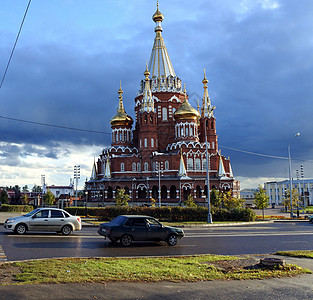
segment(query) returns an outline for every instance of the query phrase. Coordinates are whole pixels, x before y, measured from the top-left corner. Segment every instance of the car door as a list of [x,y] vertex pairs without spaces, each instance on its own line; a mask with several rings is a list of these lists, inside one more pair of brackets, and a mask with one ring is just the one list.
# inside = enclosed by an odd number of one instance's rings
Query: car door
[[47,209],[43,209],[38,212],[33,216],[30,218],[29,223],[29,230],[32,231],[49,231],[49,210]]
[[150,240],[163,240],[167,237],[162,225],[159,222],[152,218],[148,218],[146,221],[148,230],[147,231],[147,239]]
[[63,226],[65,222],[65,219],[62,211],[56,210],[50,210],[49,227],[50,230],[53,231],[57,231],[55,232],[61,231],[61,229]]
[[142,240],[147,240],[147,228],[148,230],[146,223],[145,218],[132,218],[131,220],[131,224],[130,226],[131,232],[134,238],[134,240],[139,240],[144,241]]

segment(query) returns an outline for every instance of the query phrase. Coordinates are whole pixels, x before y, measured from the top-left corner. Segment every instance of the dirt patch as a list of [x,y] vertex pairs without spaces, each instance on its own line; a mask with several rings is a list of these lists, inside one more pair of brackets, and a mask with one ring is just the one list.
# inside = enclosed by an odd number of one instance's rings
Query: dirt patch
[[212,265],[218,268],[224,272],[225,273],[234,272],[239,271],[243,269],[257,269],[261,268],[260,261],[261,260],[251,257],[247,258],[246,258],[234,260],[223,260],[212,262],[208,262],[208,264]]
[[16,278],[15,280],[15,275],[21,273],[21,268],[13,265],[11,264],[5,264],[5,263],[0,265],[0,285],[7,285],[15,283],[17,283]]

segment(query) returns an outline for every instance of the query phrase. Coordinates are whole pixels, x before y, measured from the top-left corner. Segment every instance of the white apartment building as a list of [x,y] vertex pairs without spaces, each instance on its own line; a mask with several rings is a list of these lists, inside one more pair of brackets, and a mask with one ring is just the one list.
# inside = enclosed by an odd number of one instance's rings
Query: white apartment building
[[[290,180],[286,180],[282,181],[273,181],[264,183],[264,189],[265,187],[268,197],[269,195],[269,200],[270,204],[281,205],[285,198],[285,194],[286,190],[289,191],[290,187]],[[311,205],[313,205],[313,179],[293,179],[292,182],[292,188],[297,189],[304,207]]]

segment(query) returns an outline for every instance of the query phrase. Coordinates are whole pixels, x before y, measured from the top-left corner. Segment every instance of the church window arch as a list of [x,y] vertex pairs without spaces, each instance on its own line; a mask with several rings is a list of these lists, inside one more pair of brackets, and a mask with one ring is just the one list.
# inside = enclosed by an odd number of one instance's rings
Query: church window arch
[[120,166],[121,166],[121,172],[124,172],[125,170],[125,166],[123,162],[122,162]]
[[195,169],[197,170],[201,170],[201,162],[200,158],[196,158],[195,161]]
[[165,170],[168,170],[169,168],[169,161],[165,161]]
[[151,146],[153,149],[154,145],[154,138],[151,138]]
[[148,162],[145,162],[144,165],[144,171],[148,171]]
[[147,145],[147,138],[145,138],[144,141],[144,146],[146,149]]
[[132,164],[132,171],[136,171],[136,163],[134,161]]
[[139,161],[137,164],[137,171],[141,171],[141,167]]

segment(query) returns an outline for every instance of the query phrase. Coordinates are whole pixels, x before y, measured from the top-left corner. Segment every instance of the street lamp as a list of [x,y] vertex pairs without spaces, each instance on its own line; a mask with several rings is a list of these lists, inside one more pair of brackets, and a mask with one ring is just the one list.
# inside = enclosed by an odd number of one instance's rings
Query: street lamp
[[[41,175],[42,192],[42,203],[43,201],[43,197],[46,192],[46,188],[45,175]],[[38,206],[40,206],[40,203],[38,203]]]
[[76,179],[76,201],[75,206],[77,206],[77,191],[78,181],[80,178],[80,165],[78,165],[76,166],[75,164],[74,169],[74,179]]
[[206,153],[206,160],[207,178],[207,194],[208,208],[207,223],[211,224],[213,223],[212,218],[211,210],[210,205],[210,189],[209,172],[210,169],[209,164],[210,156],[208,152],[207,135],[207,129],[206,131],[207,125],[207,121],[206,119],[205,126],[205,135]]
[[88,192],[86,189],[85,194],[85,215],[87,218],[87,202],[88,196]]
[[157,162],[157,164],[156,164],[158,169],[157,171],[158,175],[158,179],[159,191],[158,195],[159,203],[159,207],[161,207],[161,167],[159,162]]
[[[289,167],[289,171],[290,187],[290,207],[291,207],[290,212],[290,216],[293,220],[293,213],[292,196],[292,179],[291,158],[291,153],[290,149],[291,141],[288,146],[288,151]],[[300,132],[299,132],[293,137],[296,137],[300,135]]]

